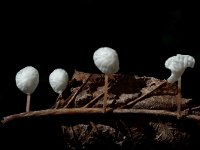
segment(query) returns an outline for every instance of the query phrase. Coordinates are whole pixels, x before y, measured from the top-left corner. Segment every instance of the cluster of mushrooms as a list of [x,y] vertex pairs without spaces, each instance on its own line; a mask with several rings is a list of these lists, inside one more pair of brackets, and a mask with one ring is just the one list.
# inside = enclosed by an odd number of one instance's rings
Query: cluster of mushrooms
[[[120,67],[119,66],[119,61],[117,52],[113,49],[108,47],[101,47],[94,52],[93,57],[94,63],[99,70],[103,73],[105,74],[104,100],[103,101],[103,113],[107,112],[106,111],[107,99],[108,85],[108,81],[109,75],[111,75],[118,72]],[[180,117],[181,113],[181,106],[182,102],[181,97],[181,77],[187,67],[189,67],[193,68],[195,63],[195,60],[192,56],[188,55],[184,55],[178,54],[175,56],[173,56],[169,58],[165,61],[165,66],[166,68],[171,70],[171,76],[166,81],[172,84],[178,81],[177,107],[177,112]],[[38,70],[31,66],[27,66],[19,71],[16,75],[16,84],[19,89],[27,95],[26,113],[30,111],[30,97],[38,85],[39,83],[39,74]],[[62,92],[66,89],[67,85],[69,79],[68,74],[64,69],[60,68],[56,69],[51,73],[49,77],[49,81],[50,85],[55,92],[59,94],[59,97],[62,97]]]

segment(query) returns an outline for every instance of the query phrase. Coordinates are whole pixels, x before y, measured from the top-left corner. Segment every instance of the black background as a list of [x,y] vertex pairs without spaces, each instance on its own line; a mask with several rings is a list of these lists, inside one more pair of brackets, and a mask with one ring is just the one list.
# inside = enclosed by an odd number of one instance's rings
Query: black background
[[[200,73],[199,70],[200,66],[199,39],[200,32],[199,13],[198,5],[185,3],[181,3],[178,5],[168,2],[162,3],[142,2],[138,4],[134,2],[118,1],[100,1],[84,0],[80,1],[70,1],[64,4],[60,3],[18,3],[2,3],[1,8],[1,69],[0,108],[0,117],[25,111],[26,95],[17,89],[15,82],[15,76],[18,71],[24,67],[31,65],[38,69],[40,76],[40,82],[37,89],[32,95],[31,108],[33,110],[47,109],[53,105],[57,96],[50,87],[48,80],[49,75],[55,68],[64,68],[68,73],[71,78],[75,68],[80,71],[101,73],[94,65],[92,58],[94,51],[100,47],[107,46],[113,48],[118,52],[120,63],[120,72],[133,72],[138,75],[143,76],[153,76],[160,79],[165,79],[170,75],[170,71],[164,67],[164,63],[167,58],[178,53],[192,55],[196,59],[196,63],[193,69],[188,68],[182,78],[182,86],[183,96],[192,98],[197,102],[199,98],[198,90]],[[45,136],[48,129],[45,132],[41,126],[41,137]],[[23,132],[23,128],[21,131],[16,132],[15,138],[18,137],[19,132]],[[47,140],[42,143],[45,145],[49,142]],[[36,141],[36,145],[39,143],[40,138]],[[52,134],[52,140],[55,140]],[[10,136],[14,135],[9,132]]]

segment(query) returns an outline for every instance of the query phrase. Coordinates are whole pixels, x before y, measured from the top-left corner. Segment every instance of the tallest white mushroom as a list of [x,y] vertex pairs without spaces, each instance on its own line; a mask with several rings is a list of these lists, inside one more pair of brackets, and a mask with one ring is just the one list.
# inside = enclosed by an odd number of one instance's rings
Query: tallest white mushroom
[[187,67],[189,67],[193,68],[195,64],[195,60],[192,56],[188,55],[184,55],[178,54],[175,56],[173,56],[167,59],[165,63],[165,66],[166,68],[171,70],[171,75],[167,80],[169,83],[173,83],[177,81],[178,81],[178,87],[177,104],[177,110],[179,115],[181,115],[181,106],[182,102],[181,97],[181,77]]
[[107,100],[108,84],[108,75],[111,74],[115,73],[119,71],[119,61],[117,52],[113,49],[108,47],[103,47],[98,49],[94,52],[93,57],[94,63],[99,70],[105,74],[105,89],[103,107],[103,112],[107,111],[106,110]]

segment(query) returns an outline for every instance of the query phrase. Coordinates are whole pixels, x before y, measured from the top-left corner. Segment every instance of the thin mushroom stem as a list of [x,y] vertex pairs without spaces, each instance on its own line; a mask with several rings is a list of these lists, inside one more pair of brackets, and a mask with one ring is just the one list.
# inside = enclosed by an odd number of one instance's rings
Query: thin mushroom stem
[[59,93],[59,94],[56,100],[56,103],[60,103],[59,102],[62,97],[62,93]]
[[177,109],[178,115],[180,118],[181,114],[181,109],[182,101],[181,88],[181,76],[178,80],[178,88],[177,101]]
[[107,101],[108,87],[108,74],[105,74],[105,80],[104,93],[103,107],[103,113],[107,112],[106,111]]
[[59,93],[59,94],[54,105],[51,107],[56,109],[59,105],[60,101],[60,100],[62,97],[62,93]]
[[57,98],[58,101],[61,97],[62,99],[62,93],[59,93],[58,97]]
[[30,112],[30,99],[31,95],[29,94],[27,94],[27,99],[26,108],[26,112]]

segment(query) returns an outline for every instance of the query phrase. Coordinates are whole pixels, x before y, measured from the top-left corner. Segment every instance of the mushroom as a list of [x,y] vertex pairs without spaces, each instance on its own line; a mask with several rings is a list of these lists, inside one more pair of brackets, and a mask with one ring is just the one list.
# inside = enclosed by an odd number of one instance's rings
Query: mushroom
[[31,111],[30,110],[30,97],[31,95],[35,90],[38,85],[39,81],[39,74],[37,70],[36,68],[35,70],[35,68],[31,66],[28,66],[22,69],[18,72],[17,73],[15,78],[16,82],[16,86],[23,92],[28,95],[27,96],[26,111],[27,112]]
[[178,54],[175,56],[173,56],[167,59],[165,63],[165,66],[166,68],[171,70],[171,75],[167,80],[168,82],[173,84],[174,82],[178,81],[178,87],[177,104],[177,111],[179,116],[181,116],[181,106],[182,102],[181,97],[181,77],[187,67],[193,68],[195,64],[195,60],[192,56],[188,55],[184,55]]
[[49,81],[50,85],[55,92],[59,94],[58,98],[62,97],[62,94],[65,89],[66,89],[68,82],[69,79],[68,74],[64,69],[59,68],[57,69],[56,69],[51,73],[49,77]]
[[111,74],[115,73],[119,71],[119,61],[117,52],[113,49],[108,47],[101,47],[94,52],[93,57],[94,63],[99,70],[105,74],[105,80],[104,93],[103,110],[104,114],[106,111],[107,100],[108,86],[108,78],[109,74]]

